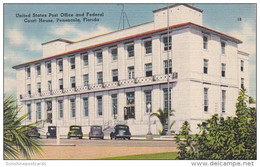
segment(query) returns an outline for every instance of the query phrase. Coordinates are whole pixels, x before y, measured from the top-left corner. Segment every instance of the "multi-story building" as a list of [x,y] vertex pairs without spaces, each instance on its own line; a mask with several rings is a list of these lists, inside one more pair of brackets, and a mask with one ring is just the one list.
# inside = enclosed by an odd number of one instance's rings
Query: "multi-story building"
[[[153,10],[154,21],[145,23],[76,42],[63,39],[58,39],[42,43],[43,53],[43,58],[17,65],[13,67],[16,71],[17,81],[17,95],[18,101],[22,108],[23,113],[29,112],[27,122],[44,120],[42,125],[45,129],[50,125],[58,126],[62,134],[66,134],[69,125],[77,124],[82,126],[84,133],[88,133],[90,125],[102,125],[106,127],[119,123],[124,123],[130,126],[132,134],[146,134],[148,130],[148,114],[147,104],[151,104],[152,113],[159,109],[168,109],[168,101],[167,80],[169,76],[170,96],[170,108],[176,110],[170,120],[176,120],[172,130],[178,131],[185,120],[190,121],[192,133],[197,132],[197,124],[216,113],[226,117],[234,114],[236,100],[241,87],[248,89],[249,84],[248,73],[248,54],[238,50],[238,45],[243,42],[231,36],[203,26],[202,19],[202,10],[186,4],[175,4],[168,7]],[[152,133],[157,134],[162,127],[157,117],[152,117],[151,125]]]

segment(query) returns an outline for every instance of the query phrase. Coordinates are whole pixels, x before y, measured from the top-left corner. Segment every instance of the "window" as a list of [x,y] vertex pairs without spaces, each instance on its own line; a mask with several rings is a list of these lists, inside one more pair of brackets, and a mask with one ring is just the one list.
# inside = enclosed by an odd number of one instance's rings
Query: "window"
[[31,95],[31,84],[28,84],[27,87],[28,94]]
[[75,78],[76,77],[70,77],[71,87],[71,88],[75,88],[76,87]]
[[59,89],[62,90],[63,90],[63,79],[59,79]]
[[37,76],[40,76],[41,74],[41,65],[39,64],[37,64],[36,67]]
[[113,94],[111,95],[112,101],[112,107],[113,115],[117,115],[117,94]]
[[151,110],[152,112],[152,108],[151,106],[150,111],[149,110],[147,106],[149,104],[152,106],[152,94],[151,90],[143,92],[145,93],[145,101],[146,107],[145,105],[146,109],[146,112],[150,112]]
[[85,53],[81,56],[84,56],[82,57],[83,59],[83,66],[88,66],[88,55],[89,54]]
[[152,63],[148,63],[150,64],[145,64],[145,67],[146,77],[148,77],[152,76]]
[[52,82],[50,81],[48,81],[48,91],[51,91],[52,89]]
[[58,64],[58,71],[61,72],[63,71],[63,60],[61,59],[59,59],[57,60]]
[[221,42],[221,53],[224,54],[225,54],[225,44],[226,46],[225,42]]
[[83,108],[84,116],[87,117],[88,117],[88,98],[86,97],[84,98],[83,99]]
[[75,103],[75,99],[70,99],[70,107],[71,113],[71,117],[74,118],[76,117],[76,111],[75,113],[76,109],[75,106],[76,108]]
[[27,119],[30,120],[31,120],[31,104],[27,104],[27,113],[28,111]]
[[117,60],[118,58],[118,52],[117,48],[112,48],[111,50],[112,60]]
[[209,106],[208,97],[208,88],[204,88],[204,111],[207,112],[208,110],[208,104]]
[[98,110],[98,115],[101,116],[102,116],[103,113],[102,108],[102,96],[97,96],[97,100]]
[[129,44],[128,43],[127,48],[128,57],[134,57],[134,44]]
[[221,76],[224,77],[225,77],[226,71],[226,64],[222,63],[221,66],[222,70],[221,71]]
[[[168,60],[165,60],[164,62],[164,66],[165,74],[168,74]],[[170,58],[169,63],[169,72],[171,75],[172,71],[172,61]]]
[[116,69],[117,70],[112,70],[112,78],[113,82],[119,81],[118,80],[118,70]]
[[244,61],[242,59],[240,62],[240,69],[243,73],[244,69]]
[[208,37],[207,36],[203,36],[203,49],[208,49]]
[[84,74],[86,75],[83,75],[83,81],[84,83],[83,82],[84,86],[87,86],[89,82],[88,74]]
[[128,75],[129,79],[134,79],[135,78],[135,74],[134,67],[128,67]]
[[206,59],[204,59],[204,65],[203,72],[204,74],[208,74],[208,60]]
[[[168,111],[168,88],[164,88],[163,90],[164,100],[164,110]],[[171,88],[169,88],[169,110],[171,110]]]
[[168,39],[168,36],[164,36],[166,37],[163,37],[164,49],[164,51],[171,50],[172,48],[172,38],[170,35]]
[[241,88],[244,89],[244,78],[241,78]]
[[27,78],[30,78],[31,76],[31,72],[30,67],[26,67]]
[[47,111],[52,111],[52,101],[48,101],[46,102],[47,106]]
[[36,103],[36,114],[37,112],[36,118],[40,120],[41,118],[41,103]]
[[37,89],[38,93],[41,93],[41,83],[39,83],[41,82],[37,83]]
[[225,110],[226,106],[225,108],[226,102],[226,91],[224,90],[222,90],[222,112],[225,112]]
[[103,73],[102,72],[98,72],[97,75],[98,84],[102,84],[103,80]]
[[46,61],[47,70],[47,74],[50,74],[52,72],[51,69],[51,62],[49,60],[47,63]]
[[97,51],[96,54],[97,59],[97,63],[102,63],[103,62],[103,58],[102,51]]
[[63,102],[64,101],[60,100],[59,99],[58,104],[59,118],[63,118]]
[[148,54],[152,53],[152,42],[150,39],[149,41],[145,41],[144,43],[145,49],[145,53]]
[[128,92],[127,94],[126,92],[126,96],[127,100],[126,98],[127,104],[128,105],[130,105],[135,103],[135,101],[134,94],[135,96],[134,92]]
[[75,69],[75,56],[71,56],[69,57],[71,69]]

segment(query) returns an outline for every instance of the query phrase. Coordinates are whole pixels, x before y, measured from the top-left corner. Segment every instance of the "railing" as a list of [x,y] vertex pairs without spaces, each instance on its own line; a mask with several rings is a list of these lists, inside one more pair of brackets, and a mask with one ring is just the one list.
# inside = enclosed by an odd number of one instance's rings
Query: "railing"
[[140,77],[133,79],[129,79],[121,80],[114,82],[105,82],[101,84],[90,84],[87,86],[80,86],[73,88],[60,89],[43,92],[32,94],[28,94],[20,95],[20,99],[27,99],[55,95],[67,94],[77,92],[84,92],[90,90],[95,90],[107,88],[112,88],[124,86],[129,86],[137,84],[150,83],[154,82],[167,81],[169,75],[170,80],[179,78],[178,77],[178,73],[174,72],[176,73],[168,74],[163,74],[155,75],[148,77]]

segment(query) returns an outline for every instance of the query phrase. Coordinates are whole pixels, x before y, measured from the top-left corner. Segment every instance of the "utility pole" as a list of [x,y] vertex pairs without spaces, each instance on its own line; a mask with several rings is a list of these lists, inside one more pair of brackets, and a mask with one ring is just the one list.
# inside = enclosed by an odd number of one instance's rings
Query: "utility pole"
[[129,27],[130,27],[130,24],[126,14],[124,4],[119,4],[117,5],[122,5],[121,16],[120,14],[120,19],[118,27],[118,31],[120,29],[121,21],[122,19],[123,25],[122,26],[124,30],[125,28],[125,18],[127,22]]

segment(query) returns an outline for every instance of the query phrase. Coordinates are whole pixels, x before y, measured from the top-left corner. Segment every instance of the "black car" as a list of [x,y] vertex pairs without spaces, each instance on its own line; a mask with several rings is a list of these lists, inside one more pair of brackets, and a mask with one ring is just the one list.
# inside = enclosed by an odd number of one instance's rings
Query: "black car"
[[89,138],[91,141],[91,138],[97,138],[104,139],[104,133],[102,131],[102,126],[94,125],[92,126],[91,127],[89,134]]
[[130,129],[129,131],[129,126],[125,125],[116,125],[114,128],[113,132],[110,133],[110,137],[112,141],[113,137],[115,140],[119,138],[127,139],[130,140],[131,136]]
[[50,138],[56,138],[57,137],[56,134],[57,133],[56,130],[57,132],[56,126],[48,126],[48,132],[46,134],[47,139]]
[[26,134],[30,137],[40,138],[40,133],[38,131],[37,127],[30,127],[28,131],[28,134]]
[[79,137],[77,138],[82,139],[83,138],[82,127],[77,125],[71,125],[69,129],[68,136],[67,138],[70,139],[72,137]]

